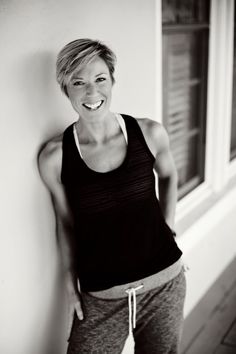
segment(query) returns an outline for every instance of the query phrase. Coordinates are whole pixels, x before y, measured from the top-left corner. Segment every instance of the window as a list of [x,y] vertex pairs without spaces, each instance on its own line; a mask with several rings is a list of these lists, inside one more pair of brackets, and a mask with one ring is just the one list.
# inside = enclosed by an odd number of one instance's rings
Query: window
[[234,22],[234,56],[233,75],[233,90],[232,109],[232,114],[231,131],[231,135],[230,154],[230,158],[232,161],[235,157],[236,159],[236,24],[235,26],[236,19],[236,7],[235,5]]
[[208,53],[209,11],[209,1],[203,0],[162,0],[163,44],[163,123],[169,133],[171,148],[177,169],[179,178],[178,193],[180,199],[192,190],[204,180],[205,150],[206,112],[207,63]]

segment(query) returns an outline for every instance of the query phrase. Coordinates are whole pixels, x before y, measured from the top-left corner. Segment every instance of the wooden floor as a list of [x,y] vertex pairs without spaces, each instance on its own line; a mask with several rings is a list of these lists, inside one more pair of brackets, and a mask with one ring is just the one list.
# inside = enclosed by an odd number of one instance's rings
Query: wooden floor
[[186,319],[184,325],[184,329],[182,343],[181,354],[210,354],[214,353],[219,354],[236,354],[236,258],[229,266],[210,289],[205,296]]

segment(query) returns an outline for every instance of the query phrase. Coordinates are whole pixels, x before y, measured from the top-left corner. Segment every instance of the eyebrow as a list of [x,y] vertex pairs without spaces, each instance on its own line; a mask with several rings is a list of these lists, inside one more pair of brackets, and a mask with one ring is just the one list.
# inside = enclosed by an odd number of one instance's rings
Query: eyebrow
[[102,73],[97,74],[95,77],[102,75],[108,75],[108,73],[100,72]]
[[[76,75],[78,74],[75,74],[72,78],[72,80],[76,79],[80,79],[83,80],[83,77],[77,76]],[[102,72],[94,76],[97,77],[101,75],[108,75],[108,73]]]

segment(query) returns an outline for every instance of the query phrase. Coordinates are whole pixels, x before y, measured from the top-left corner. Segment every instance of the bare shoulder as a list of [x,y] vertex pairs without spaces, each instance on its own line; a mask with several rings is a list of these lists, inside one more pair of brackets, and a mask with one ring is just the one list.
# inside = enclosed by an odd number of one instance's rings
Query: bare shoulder
[[137,121],[140,127],[148,145],[150,149],[154,156],[156,156],[162,151],[169,148],[169,140],[167,132],[163,125],[158,122],[155,121],[148,118],[138,118]]
[[62,156],[62,135],[60,135],[53,138],[46,143],[44,145],[39,154],[38,162],[39,170],[41,177],[47,186],[50,187],[51,184],[57,180],[59,183],[60,179],[60,175]]

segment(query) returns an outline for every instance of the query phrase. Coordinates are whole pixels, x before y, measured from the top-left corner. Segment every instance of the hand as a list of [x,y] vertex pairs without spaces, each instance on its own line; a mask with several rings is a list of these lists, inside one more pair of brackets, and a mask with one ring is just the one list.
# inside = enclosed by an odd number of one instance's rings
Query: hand
[[68,317],[69,315],[68,324],[67,337],[69,338],[71,331],[73,323],[75,311],[79,320],[83,320],[84,316],[83,315],[82,305],[81,302],[81,298],[80,294],[78,290],[78,284],[75,290],[75,288],[72,283],[71,279],[70,278],[67,282],[67,287],[69,302],[69,312]]
[[72,317],[75,311],[79,320],[83,320],[83,312],[81,303],[81,299],[80,294],[74,291],[69,294],[69,303],[70,301],[69,307],[70,307],[69,311],[72,315]]

